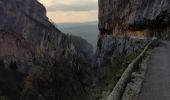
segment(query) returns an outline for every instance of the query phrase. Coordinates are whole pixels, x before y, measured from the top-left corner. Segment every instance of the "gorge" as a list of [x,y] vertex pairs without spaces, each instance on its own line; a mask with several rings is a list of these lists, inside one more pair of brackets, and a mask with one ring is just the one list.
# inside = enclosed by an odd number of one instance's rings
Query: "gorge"
[[[97,43],[97,49],[93,56],[92,46],[85,40],[78,37],[66,34],[60,31],[49,19],[46,15],[46,8],[36,0],[0,0],[0,100],[74,100],[105,100],[108,95],[112,90],[124,71],[128,65],[141,51],[150,40],[151,36],[156,36],[161,39],[170,40],[170,33],[169,27],[170,18],[170,0],[99,0],[99,20],[98,27],[100,32]],[[135,35],[135,38],[131,37]],[[141,38],[138,37],[145,37]]]

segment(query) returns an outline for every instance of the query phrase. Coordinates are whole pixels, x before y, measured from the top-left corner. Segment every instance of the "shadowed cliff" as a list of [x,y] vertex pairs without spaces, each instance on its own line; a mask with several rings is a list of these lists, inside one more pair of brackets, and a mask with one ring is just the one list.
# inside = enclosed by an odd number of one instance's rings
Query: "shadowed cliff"
[[[74,100],[81,97],[83,94],[83,80],[81,75],[86,72],[86,69],[82,69],[81,64],[79,60],[82,55],[77,52],[76,49],[71,41],[71,38],[58,30],[49,20],[46,16],[46,11],[45,7],[36,0],[1,0],[0,3],[0,39],[0,67],[1,69],[0,74],[4,76],[0,81],[1,86],[0,95],[9,97],[10,100],[56,100],[57,98],[61,100]],[[8,86],[10,89],[6,90]]]

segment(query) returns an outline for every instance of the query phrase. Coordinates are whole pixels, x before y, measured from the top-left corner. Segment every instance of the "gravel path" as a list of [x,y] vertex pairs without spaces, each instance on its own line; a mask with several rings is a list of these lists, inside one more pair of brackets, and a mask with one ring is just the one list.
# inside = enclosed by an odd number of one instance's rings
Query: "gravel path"
[[141,93],[139,95],[138,100],[170,100],[170,42],[166,41],[159,41],[161,42],[159,46],[154,49],[153,53],[149,62],[148,63],[148,70],[147,70],[145,78],[142,89],[141,88]]

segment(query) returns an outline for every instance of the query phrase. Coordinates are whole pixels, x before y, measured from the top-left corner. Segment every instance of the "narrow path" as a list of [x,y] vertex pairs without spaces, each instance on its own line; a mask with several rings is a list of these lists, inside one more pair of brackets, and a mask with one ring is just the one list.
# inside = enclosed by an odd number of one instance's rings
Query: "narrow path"
[[147,70],[145,78],[141,92],[139,96],[138,100],[170,100],[170,42],[166,41],[161,41],[160,45],[154,49],[153,53],[149,62],[148,63],[148,70]]

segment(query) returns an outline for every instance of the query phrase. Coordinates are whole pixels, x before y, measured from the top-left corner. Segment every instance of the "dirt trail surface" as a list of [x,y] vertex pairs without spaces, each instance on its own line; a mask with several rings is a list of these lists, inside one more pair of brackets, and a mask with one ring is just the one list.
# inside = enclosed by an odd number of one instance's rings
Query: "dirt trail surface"
[[147,70],[145,78],[141,92],[138,98],[138,100],[170,100],[170,42],[166,41],[160,41],[160,45],[154,49],[153,53],[149,62],[148,63],[148,70]]

